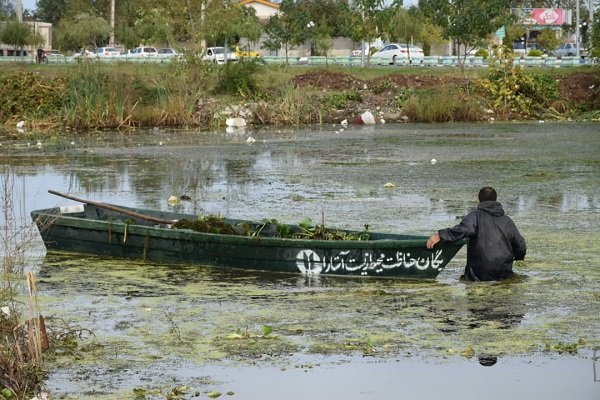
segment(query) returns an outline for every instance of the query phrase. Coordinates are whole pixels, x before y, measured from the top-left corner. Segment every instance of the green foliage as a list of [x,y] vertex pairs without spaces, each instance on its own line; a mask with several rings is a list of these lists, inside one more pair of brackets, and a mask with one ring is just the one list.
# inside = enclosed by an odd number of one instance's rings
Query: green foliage
[[166,10],[162,8],[154,8],[147,10],[141,10],[135,23],[135,31],[142,44],[152,44],[157,43],[166,44],[168,47],[173,41],[173,30]]
[[245,37],[255,42],[260,36],[260,28],[253,8],[246,7],[236,2],[229,0],[212,0],[206,5],[206,9],[204,21],[202,25],[202,35],[209,44],[219,45],[237,43],[241,37]]
[[482,120],[482,113],[481,108],[472,97],[462,93],[458,93],[447,91],[435,91],[431,90],[420,93],[409,98],[405,103],[403,108],[404,112],[411,120],[421,122],[438,122],[461,121],[477,121]]
[[[210,233],[256,237],[264,236],[286,238],[306,239],[329,240],[369,240],[370,235],[367,231],[361,232],[351,232],[328,229],[325,228],[324,224],[318,225],[313,225],[311,218],[306,218],[296,226],[281,224],[275,219],[265,219],[262,224],[249,226],[248,222],[234,225],[230,224],[220,216],[209,214],[210,215],[200,215],[197,221],[192,221],[185,219],[180,220],[171,226],[174,229],[189,229],[206,233]],[[267,336],[272,330],[264,328],[264,336]]]
[[482,57],[485,59],[487,59],[489,57],[489,53],[487,49],[479,48],[475,54],[476,57]]
[[370,43],[384,31],[383,26],[388,15],[382,12],[385,2],[382,0],[358,0],[353,3],[353,10],[351,22],[352,26],[354,27],[352,31],[352,39],[357,42],[363,40]]
[[541,113],[555,100],[559,97],[558,83],[549,75],[544,73],[530,72],[521,67],[513,66],[512,52],[505,48],[497,48],[491,58],[487,76],[480,81],[479,85],[484,94],[490,97],[493,104],[493,108],[502,113],[512,112],[527,116],[535,116]]
[[18,72],[18,73],[2,76],[0,78],[0,86],[2,89],[2,96],[0,96],[0,124],[12,119],[22,119],[30,117],[33,118],[37,117],[44,118],[50,115],[55,115],[65,101],[65,81],[61,78],[53,78],[45,77],[29,72]]
[[329,108],[338,110],[340,109],[344,109],[349,101],[362,102],[362,97],[358,91],[347,91],[337,94],[332,94],[326,97],[322,100],[324,105]]
[[308,33],[306,27],[309,21],[308,15],[301,10],[293,0],[282,0],[280,9],[281,13],[271,16],[265,26],[264,31],[269,37],[265,48],[276,50],[280,47],[284,47],[285,54],[287,63],[289,48],[302,44],[307,38]]
[[14,46],[16,48],[22,48],[28,44],[30,44],[30,40],[32,35],[31,31],[28,25],[21,23],[17,21],[13,21],[6,24],[0,33],[0,42]]
[[510,8],[504,0],[458,0],[454,1],[446,0],[420,0],[419,5],[427,17],[431,17],[432,21],[443,28],[444,36],[456,40],[457,44],[462,44],[473,45],[485,39],[503,25],[507,25],[513,18],[510,14]]
[[395,96],[395,103],[396,107],[401,108],[403,108],[406,103],[407,100],[413,97],[415,92],[413,88],[408,87],[404,87],[399,90]]
[[66,0],[36,0],[36,10],[34,15],[38,20],[51,23],[55,26],[60,20],[64,16],[67,7]]
[[551,51],[555,49],[559,46],[561,42],[561,38],[556,36],[555,30],[543,29],[537,38],[537,43],[543,48],[549,51]]
[[596,19],[591,30],[591,36],[590,40],[591,52],[590,51],[591,56],[597,59],[600,59],[600,18],[596,18]]
[[424,35],[424,20],[423,16],[416,7],[412,6],[410,9],[399,8],[395,10],[385,25],[387,35],[392,42],[400,41],[407,44],[411,44],[411,41],[420,42]]
[[333,40],[330,35],[329,30],[326,26],[323,26],[319,29],[317,29],[317,33],[314,40],[317,51],[321,55],[327,56],[329,52],[333,47]]
[[533,57],[542,57],[544,54],[541,50],[537,49],[533,49],[529,51],[528,56]]
[[255,94],[258,89],[256,77],[256,73],[260,70],[261,64],[254,60],[244,58],[236,62],[227,63],[218,73],[218,81],[215,90],[217,93],[224,94],[229,94],[240,95],[244,97]]
[[387,91],[391,91],[395,89],[396,89],[397,86],[393,79],[389,78],[384,78],[386,79],[382,79],[372,86],[372,91],[376,94],[380,94]]
[[78,50],[85,46],[98,47],[107,42],[111,29],[109,24],[104,18],[84,13],[75,15],[74,18],[62,19],[57,28],[55,34],[56,47],[67,50]]
[[133,90],[135,86],[134,80],[131,76],[121,73],[114,65],[109,74],[101,64],[85,61],[70,68],[67,80],[67,97],[62,112],[63,121],[66,125],[74,127],[93,127],[97,128],[108,127],[118,127],[130,119],[130,114],[140,99]]

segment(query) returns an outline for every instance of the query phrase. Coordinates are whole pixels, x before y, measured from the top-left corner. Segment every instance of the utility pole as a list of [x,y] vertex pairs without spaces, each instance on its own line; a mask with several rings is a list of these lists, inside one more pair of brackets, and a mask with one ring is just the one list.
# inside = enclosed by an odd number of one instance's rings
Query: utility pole
[[593,0],[589,0],[589,15],[587,33],[588,31],[588,38],[591,44],[591,37],[592,31],[594,24],[594,5]]
[[580,0],[576,0],[576,33],[575,31],[576,37],[576,55],[578,59],[580,56],[580,4]]
[[114,32],[115,24],[115,0],[111,0],[111,6],[110,25],[111,29],[109,42],[110,46],[114,46],[115,44],[115,36]]

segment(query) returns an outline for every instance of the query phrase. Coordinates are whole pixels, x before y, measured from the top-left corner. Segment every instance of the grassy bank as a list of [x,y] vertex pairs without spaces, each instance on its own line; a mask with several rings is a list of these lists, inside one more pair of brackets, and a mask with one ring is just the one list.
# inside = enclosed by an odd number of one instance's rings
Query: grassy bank
[[10,127],[23,120],[29,128],[53,128],[83,130],[165,126],[190,126],[208,129],[224,125],[227,117],[242,117],[252,124],[297,125],[311,123],[337,123],[345,119],[352,121],[368,109],[387,122],[402,121],[434,122],[453,121],[474,121],[490,119],[563,119],[600,116],[600,74],[597,68],[549,69],[525,69],[499,62],[488,68],[469,68],[463,71],[455,68],[425,68],[393,67],[355,68],[333,67],[326,68],[270,66],[247,62],[218,66],[192,58],[169,64],[107,64],[88,62],[68,66],[28,65],[7,66],[0,73],[0,86],[3,92],[0,98],[0,123]]

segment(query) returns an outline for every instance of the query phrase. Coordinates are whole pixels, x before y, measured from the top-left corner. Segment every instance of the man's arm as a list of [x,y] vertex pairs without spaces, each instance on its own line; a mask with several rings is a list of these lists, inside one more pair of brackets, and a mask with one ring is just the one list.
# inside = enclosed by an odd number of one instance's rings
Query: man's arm
[[426,245],[428,249],[432,249],[436,244],[442,240],[450,241],[454,241],[474,235],[477,229],[477,220],[476,211],[473,211],[466,216],[459,224],[451,228],[442,229],[432,235],[428,240]]
[[513,249],[513,253],[515,260],[522,260],[525,258],[526,252],[526,244],[525,240],[515,228],[515,233],[511,244]]

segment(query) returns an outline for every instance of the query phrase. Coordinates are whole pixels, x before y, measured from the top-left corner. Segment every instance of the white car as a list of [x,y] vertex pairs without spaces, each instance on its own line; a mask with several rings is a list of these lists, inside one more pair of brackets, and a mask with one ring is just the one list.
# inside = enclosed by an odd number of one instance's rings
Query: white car
[[419,47],[411,45],[393,43],[385,46],[379,51],[371,55],[371,59],[376,59],[383,63],[392,64],[400,63],[402,59],[413,63],[418,62],[420,63],[424,56],[423,50]]
[[159,55],[158,54],[157,50],[153,47],[145,46],[141,46],[143,47],[138,47],[131,51],[128,55],[130,57],[156,57]]
[[91,58],[95,56],[95,53],[86,49],[81,49],[73,54],[72,57],[74,58],[78,58],[82,57],[87,58]]
[[98,57],[116,57],[120,55],[119,51],[116,48],[112,47],[101,47],[96,49],[96,51],[95,55]]
[[[206,51],[201,60],[210,61],[219,64],[225,64],[225,47],[208,47]],[[235,50],[229,48],[228,52],[227,57],[228,62],[237,61],[237,56]]]
[[[372,45],[374,46],[365,46],[364,51],[365,56],[368,56],[370,52],[371,53],[374,53],[380,50],[380,47],[376,46]],[[360,57],[361,55],[361,49],[357,49],[352,51],[352,56],[355,57]]]

